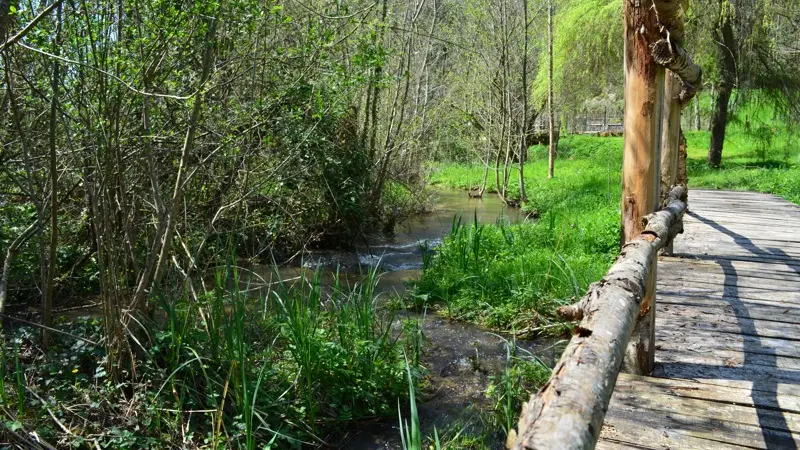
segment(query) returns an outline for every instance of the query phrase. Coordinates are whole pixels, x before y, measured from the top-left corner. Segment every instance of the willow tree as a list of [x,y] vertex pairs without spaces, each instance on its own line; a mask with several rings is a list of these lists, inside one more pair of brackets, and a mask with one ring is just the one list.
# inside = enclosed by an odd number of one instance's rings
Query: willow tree
[[[796,44],[800,36],[797,31],[797,3],[792,0],[748,0],[741,2],[725,0],[700,0],[696,6],[697,16],[693,35],[713,56],[709,58],[709,73],[717,95],[714,101],[711,120],[711,135],[707,163],[711,168],[721,165],[726,132],[732,103],[735,99],[742,103],[754,97],[769,105],[778,113],[800,113],[800,60],[797,56]],[[713,33],[701,33],[709,28]]]

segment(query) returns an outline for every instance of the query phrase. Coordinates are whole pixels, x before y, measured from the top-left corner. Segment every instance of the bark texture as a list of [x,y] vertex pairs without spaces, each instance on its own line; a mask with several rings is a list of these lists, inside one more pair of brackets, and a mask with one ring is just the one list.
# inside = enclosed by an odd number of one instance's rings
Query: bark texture
[[737,52],[731,19],[727,14],[720,14],[720,21],[715,31],[719,64],[721,69],[720,80],[716,87],[717,95],[711,120],[711,139],[707,162],[710,167],[718,167],[721,163],[723,147],[728,118],[728,108],[736,78]]
[[591,286],[587,295],[574,305],[562,308],[559,312],[581,317],[571,340],[547,383],[523,407],[518,426],[519,434],[513,449],[593,449],[599,437],[605,415],[622,363],[625,350],[643,300],[647,292],[647,281],[659,249],[676,234],[682,231],[682,217],[686,208],[686,188],[678,185],[670,192],[668,207],[644,218],[645,229],[641,234],[624,246],[618,259],[603,279]]
[[548,132],[549,136],[548,147],[548,178],[552,179],[554,175],[554,165],[557,154],[555,135],[554,113],[553,102],[553,17],[554,13],[552,0],[548,1],[548,116]]
[[682,88],[678,95],[681,105],[687,105],[700,89],[702,82],[702,68],[694,62],[692,57],[685,49],[666,39],[661,39],[654,44],[652,50],[653,56],[655,61],[677,75],[683,82]]
[[[660,199],[659,192],[661,120],[663,106],[664,70],[654,59],[649,45],[661,39],[659,32],[662,28],[655,11],[650,3],[627,0],[625,5],[625,101],[622,206],[622,244],[629,242],[642,232],[642,218],[655,211]],[[653,346],[654,296],[649,296],[642,303],[641,318],[638,322],[626,356],[625,371],[637,374],[649,374],[653,359]],[[648,284],[653,287],[655,283],[654,269]]]
[[681,90],[681,81],[675,73],[669,72],[665,79],[665,94],[666,98],[664,103],[661,145],[661,172],[660,176],[661,188],[661,205],[664,205],[671,186],[676,184],[679,153],[681,110],[681,102],[679,97]]
[[684,134],[682,130],[680,132],[678,152],[678,164],[676,180],[676,184],[688,187],[688,177],[686,165],[687,156],[686,143],[686,139]]

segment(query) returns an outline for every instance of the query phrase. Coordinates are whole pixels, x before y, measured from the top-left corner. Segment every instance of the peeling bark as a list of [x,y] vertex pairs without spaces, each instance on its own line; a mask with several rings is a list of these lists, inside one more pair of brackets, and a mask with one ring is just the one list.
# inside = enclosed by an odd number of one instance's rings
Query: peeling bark
[[558,311],[583,317],[547,383],[523,407],[518,426],[519,431],[515,449],[592,449],[598,440],[607,408],[623,361],[624,354],[643,300],[647,294],[647,281],[658,251],[677,233],[682,232],[682,217],[686,208],[686,187],[678,186],[671,189],[668,205],[662,210],[647,216],[644,220],[645,231],[623,247],[620,256],[604,278],[591,286],[586,296],[574,305],[562,308]]
[[[657,209],[660,199],[660,146],[664,93],[665,69],[655,62],[649,44],[660,40],[662,27],[657,11],[649,3],[627,0],[625,4],[625,87],[624,148],[622,180],[622,244],[629,242],[641,233],[643,218]],[[625,362],[625,371],[636,374],[647,374],[652,371],[653,351],[654,296],[650,295],[642,301],[642,316],[636,325]],[[653,269],[649,285],[654,286],[655,278]]]
[[702,68],[694,62],[692,57],[685,49],[666,39],[661,39],[652,45],[652,52],[655,62],[679,76],[683,83],[682,88],[678,96],[682,106],[687,105],[695,96],[700,90],[702,83]]

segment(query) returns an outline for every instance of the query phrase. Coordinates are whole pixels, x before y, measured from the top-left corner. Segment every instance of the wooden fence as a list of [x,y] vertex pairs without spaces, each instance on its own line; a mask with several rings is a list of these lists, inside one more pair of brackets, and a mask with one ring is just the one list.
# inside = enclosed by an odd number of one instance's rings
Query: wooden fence
[[617,260],[603,279],[591,286],[588,292],[578,303],[560,308],[558,312],[565,318],[580,321],[560,360],[553,370],[552,376],[538,394],[525,404],[519,422],[520,433],[516,448],[535,449],[559,449],[592,448],[598,439],[617,376],[622,366],[624,355],[647,294],[648,276],[654,268],[658,252],[682,231],[682,218],[687,206],[685,186],[677,186],[670,191],[667,207],[643,219],[646,223],[643,233],[624,246]]
[[[617,378],[621,370],[641,375],[651,373],[654,364],[655,298],[658,250],[670,247],[673,237],[682,230],[682,219],[687,207],[687,190],[684,177],[680,177],[681,109],[691,101],[701,84],[702,72],[682,46],[684,25],[683,0],[655,0],[651,2],[624,1],[625,39],[625,76],[624,147],[621,210],[621,254],[604,278],[591,286],[587,294],[578,303],[559,309],[559,315],[578,322],[569,344],[545,386],[523,406],[514,449],[591,449],[596,445]],[[608,115],[601,121],[585,119],[584,131],[609,126]]]

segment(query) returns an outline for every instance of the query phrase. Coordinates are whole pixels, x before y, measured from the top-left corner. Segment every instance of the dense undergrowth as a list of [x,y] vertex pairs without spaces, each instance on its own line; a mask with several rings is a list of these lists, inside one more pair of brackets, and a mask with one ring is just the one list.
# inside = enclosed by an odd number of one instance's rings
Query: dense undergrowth
[[[619,210],[622,137],[605,138],[573,135],[561,139],[555,179],[546,179],[546,147],[532,147],[525,173],[528,201],[523,208],[539,219],[517,224],[476,225],[465,226],[456,218],[452,231],[436,254],[426,259],[425,269],[413,297],[418,304],[441,304],[445,314],[494,328],[559,333],[566,326],[555,318],[555,308],[583,294],[590,283],[602,277],[617,254],[619,239]],[[722,167],[710,170],[705,164],[709,132],[687,132],[687,146],[690,187],[748,190],[773,193],[800,204],[800,149],[786,131],[769,130],[770,134],[734,129],[728,133]],[[433,178],[435,184],[452,188],[473,189],[481,184],[484,174],[483,166],[452,164],[438,167]],[[518,171],[510,176],[509,196],[519,198]],[[486,195],[495,195],[494,176],[490,170]]]
[[29,440],[17,443],[31,449],[31,432],[57,448],[207,449],[303,448],[335,443],[354,422],[396,414],[396,402],[408,394],[406,371],[416,381],[421,369],[418,365],[421,334],[417,320],[402,321],[402,327],[393,327],[396,317],[392,311],[377,309],[377,272],[371,271],[355,286],[343,286],[336,275],[332,286],[323,286],[319,273],[273,289],[269,295],[252,297],[230,287],[240,285],[237,270],[217,274],[217,289],[197,301],[179,300],[162,301],[149,335],[136,337],[141,345],[132,366],[125,369],[121,380],[114,381],[105,371],[101,320],[93,318],[70,318],[57,327],[62,330],[47,353],[39,351],[37,334],[28,328],[17,328],[5,343],[0,364],[3,420],[12,440]]

